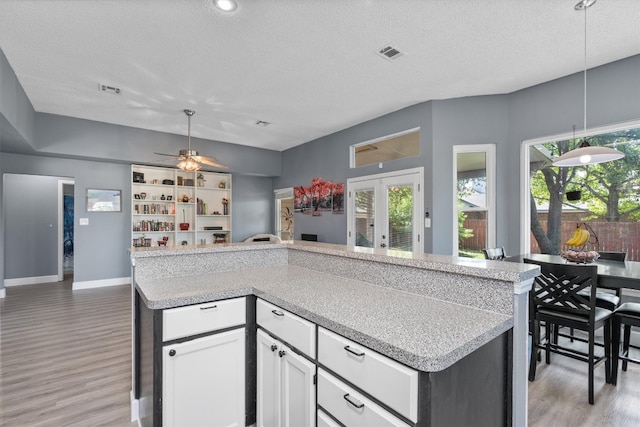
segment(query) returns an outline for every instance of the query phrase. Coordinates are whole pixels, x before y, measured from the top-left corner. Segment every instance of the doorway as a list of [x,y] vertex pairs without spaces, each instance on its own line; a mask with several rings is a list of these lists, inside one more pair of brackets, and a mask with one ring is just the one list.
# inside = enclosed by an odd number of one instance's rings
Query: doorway
[[283,241],[292,241],[294,238],[294,205],[293,188],[286,188],[273,191],[275,194],[275,217],[276,221],[275,228],[275,234]]
[[407,170],[349,179],[347,183],[348,205],[348,215],[347,240],[348,244],[361,247],[380,248],[409,252],[422,253],[425,245],[422,241],[423,217],[423,199],[420,185],[423,181],[423,167]]
[[68,180],[59,180],[59,213],[58,258],[59,262],[58,271],[58,280],[61,281],[68,277],[73,275],[74,265],[74,181]]

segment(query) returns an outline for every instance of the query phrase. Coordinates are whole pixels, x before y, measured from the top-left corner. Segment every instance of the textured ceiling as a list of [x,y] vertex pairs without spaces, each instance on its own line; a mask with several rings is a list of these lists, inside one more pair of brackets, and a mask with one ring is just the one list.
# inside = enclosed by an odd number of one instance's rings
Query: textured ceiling
[[[0,46],[37,111],[186,135],[185,107],[197,111],[192,121],[192,136],[252,146],[282,150],[424,100],[507,93],[577,72],[584,68],[584,13],[573,10],[577,0],[483,0],[238,0],[238,8],[229,15],[214,8],[209,0],[73,0],[69,1],[1,0],[0,5]],[[640,0],[600,0],[587,14],[587,59],[589,68],[640,53]],[[378,56],[375,52],[389,44],[404,53],[393,62]],[[120,87],[120,95],[99,92],[99,83]],[[255,126],[257,119],[272,123],[266,127]]]

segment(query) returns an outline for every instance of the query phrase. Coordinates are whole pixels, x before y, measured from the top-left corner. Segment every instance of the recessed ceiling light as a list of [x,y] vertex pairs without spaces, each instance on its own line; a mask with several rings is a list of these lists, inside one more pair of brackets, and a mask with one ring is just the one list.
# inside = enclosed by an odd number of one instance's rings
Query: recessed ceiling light
[[235,0],[213,0],[214,5],[219,9],[225,12],[229,12],[233,11],[237,8],[237,4]]
[[263,120],[259,120],[254,123],[258,126],[262,126],[265,127],[271,124],[270,122],[262,121]]

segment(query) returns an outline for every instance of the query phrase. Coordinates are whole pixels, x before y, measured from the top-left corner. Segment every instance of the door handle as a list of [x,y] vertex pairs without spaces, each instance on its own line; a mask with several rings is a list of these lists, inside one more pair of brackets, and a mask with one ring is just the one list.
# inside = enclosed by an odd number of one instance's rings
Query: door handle
[[386,243],[382,243],[381,242],[380,247],[385,248],[387,246]]
[[277,310],[273,309],[275,310],[272,310],[272,313],[277,316],[281,317],[285,315],[284,314],[282,311]]
[[285,356],[287,354],[285,350],[280,350],[278,353],[281,358]]
[[270,348],[272,352],[275,352],[278,348],[276,344],[272,344]]

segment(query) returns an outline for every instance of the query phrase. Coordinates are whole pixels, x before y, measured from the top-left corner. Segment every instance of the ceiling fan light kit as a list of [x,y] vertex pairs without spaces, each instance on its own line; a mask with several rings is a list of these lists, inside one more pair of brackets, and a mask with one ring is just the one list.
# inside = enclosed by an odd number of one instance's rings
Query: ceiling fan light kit
[[170,156],[176,158],[180,162],[175,166],[186,172],[192,172],[200,170],[203,164],[217,168],[226,169],[226,166],[217,162],[216,158],[202,156],[195,150],[191,150],[191,117],[195,114],[195,110],[185,109],[184,112],[188,118],[188,148],[180,150],[178,156],[161,153],[154,153],[156,154],[166,156]]
[[[559,167],[571,167],[602,163],[617,160],[625,157],[625,154],[613,148],[598,146],[591,146],[585,137],[578,148],[565,153],[554,160],[552,165]],[[584,109],[584,128],[585,134],[587,129],[587,27],[587,9],[596,3],[596,0],[582,0],[575,5],[575,10],[584,11]]]

